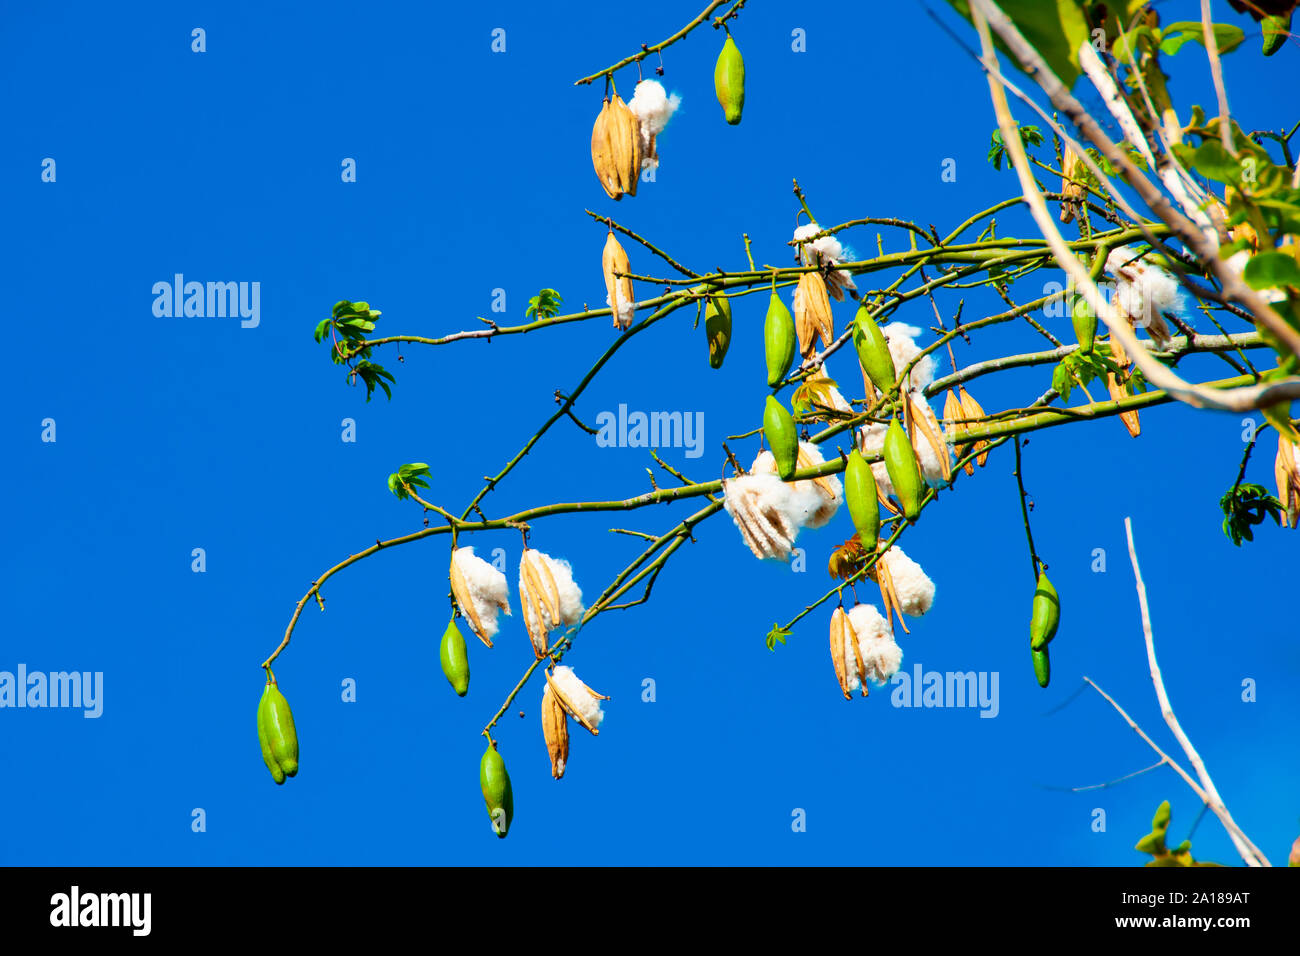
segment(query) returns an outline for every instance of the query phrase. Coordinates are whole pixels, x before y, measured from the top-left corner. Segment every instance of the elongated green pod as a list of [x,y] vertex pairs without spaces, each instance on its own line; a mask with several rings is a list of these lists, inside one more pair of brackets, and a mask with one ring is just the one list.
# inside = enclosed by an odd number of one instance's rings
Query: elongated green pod
[[774,291],[771,295],[764,326],[764,339],[767,370],[767,383],[770,388],[776,388],[785,377],[792,365],[796,346],[796,334],[792,314]]
[[489,744],[482,757],[480,765],[480,783],[487,810],[492,821],[492,825],[499,838],[503,838],[507,835],[513,816],[513,796],[511,784],[503,759],[493,745]]
[[1097,315],[1084,297],[1078,296],[1074,300],[1072,311],[1072,322],[1076,337],[1081,351],[1087,353],[1093,350],[1098,324]]
[[705,329],[708,346],[709,363],[712,368],[717,369],[721,367],[728,350],[732,334],[732,310],[729,298],[720,296],[708,298],[705,308]]
[[885,438],[883,452],[886,468],[905,517],[910,522],[914,521],[919,514],[925,487],[913,449],[906,432],[899,420],[894,419],[888,427]]
[[1032,650],[1032,656],[1035,674],[1038,683],[1041,688],[1048,687],[1050,680],[1050,662],[1048,648],[1044,646],[1040,649]]
[[878,541],[880,522],[877,487],[872,468],[856,448],[848,456],[844,480],[844,498],[849,510],[852,521],[864,548],[874,550]]
[[1263,56],[1271,56],[1283,47],[1289,34],[1293,15],[1293,11],[1282,15],[1268,16],[1262,21],[1263,37]]
[[763,430],[769,446],[776,462],[778,475],[785,481],[797,470],[798,446],[797,430],[791,413],[774,396],[769,395],[766,399]]
[[1046,575],[1040,572],[1032,604],[1031,629],[1031,648],[1036,651],[1044,648],[1055,636],[1059,625],[1060,607],[1058,594]]
[[281,785],[286,781],[286,775],[277,762],[271,748],[269,734],[267,728],[267,715],[269,708],[269,696],[270,684],[268,683],[257,708],[257,726],[259,743],[263,759],[276,784]]
[[744,61],[739,50],[729,33],[715,64],[715,92],[728,124],[737,126],[741,121],[745,95],[744,85],[745,75]]
[[458,696],[464,697],[468,689],[470,674],[466,642],[453,617],[442,636],[439,652],[441,666],[445,676]]
[[280,769],[288,777],[295,776],[299,768],[299,745],[291,709],[276,683],[272,682],[267,684],[264,694],[266,709],[263,720],[271,753]]
[[863,369],[876,388],[885,394],[889,393],[894,385],[897,374],[887,340],[865,304],[859,307],[854,321],[853,330],[853,340],[858,357]]

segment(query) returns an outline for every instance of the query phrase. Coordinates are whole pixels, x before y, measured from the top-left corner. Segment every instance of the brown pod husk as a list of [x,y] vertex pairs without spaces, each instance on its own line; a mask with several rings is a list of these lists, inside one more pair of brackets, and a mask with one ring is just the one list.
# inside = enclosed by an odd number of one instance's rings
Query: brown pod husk
[[565,771],[569,754],[569,738],[566,713],[549,683],[544,691],[541,710],[544,737],[552,769],[552,778],[561,779]]
[[814,272],[801,275],[796,288],[794,313],[796,330],[801,357],[807,358],[816,350],[816,339],[820,338],[823,346],[829,346],[833,338],[833,321],[825,282],[819,273]]
[[[630,263],[626,252],[610,230],[602,255],[602,269],[614,326],[624,331],[632,324],[634,299],[632,280],[626,274],[630,272]],[[626,315],[620,315],[619,299],[627,304]]]

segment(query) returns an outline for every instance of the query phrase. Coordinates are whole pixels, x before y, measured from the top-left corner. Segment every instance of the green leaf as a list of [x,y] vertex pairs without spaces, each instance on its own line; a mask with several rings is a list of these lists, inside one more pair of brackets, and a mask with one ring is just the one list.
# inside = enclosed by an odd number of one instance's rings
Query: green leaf
[[559,309],[563,301],[560,295],[555,289],[543,289],[535,296],[529,299],[529,305],[525,313],[525,317],[535,316],[539,319],[545,319],[552,318],[559,313]]
[[333,320],[328,318],[322,320],[316,327],[314,333],[314,338],[317,343],[322,342]]
[[[1080,4],[1074,0],[999,0],[998,6],[1014,23],[1022,35],[1046,61],[1051,69],[1067,88],[1071,87],[1080,74],[1078,51],[1083,44],[1090,41],[1090,29]],[[949,0],[950,4],[966,19],[971,20],[968,0]],[[995,35],[995,43],[1018,67],[1018,62]]]
[[1225,183],[1238,183],[1241,178],[1242,168],[1240,160],[1233,158],[1227,151],[1219,139],[1207,139],[1191,154],[1190,164],[1195,170],[1210,179]]
[[[1178,21],[1166,25],[1161,31],[1162,41],[1160,45],[1161,52],[1170,56],[1174,55],[1188,42],[1195,41],[1204,46],[1205,41],[1202,21]],[[1232,24],[1211,24],[1219,54],[1226,54],[1237,48],[1245,39],[1244,29]]]
[[769,651],[774,651],[778,640],[783,646],[792,632],[791,630],[778,624],[774,624],[773,628],[768,633],[766,639],[766,646]]
[[1293,256],[1287,253],[1273,251],[1260,253],[1248,261],[1243,272],[1243,277],[1247,284],[1257,290],[1290,286],[1300,288],[1300,265]]

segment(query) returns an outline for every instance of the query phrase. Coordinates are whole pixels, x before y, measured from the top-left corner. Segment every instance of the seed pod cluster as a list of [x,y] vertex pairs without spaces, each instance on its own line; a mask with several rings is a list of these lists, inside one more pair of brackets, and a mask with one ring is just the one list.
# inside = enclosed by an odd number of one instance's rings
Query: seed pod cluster
[[643,149],[638,118],[616,93],[612,99],[605,99],[592,131],[591,152],[593,166],[603,188],[612,199],[620,200],[624,194],[635,196],[640,173]]
[[268,677],[257,713],[257,724],[260,748],[264,761],[276,784],[283,784],[287,778],[297,775],[299,764],[299,746],[291,710],[268,668]]
[[776,462],[778,475],[783,480],[788,480],[797,469],[798,451],[798,434],[792,415],[774,396],[768,395],[765,405],[763,431]]
[[468,689],[470,674],[466,643],[453,618],[447,626],[440,642],[439,655],[441,667],[445,676],[458,696],[464,697]]
[[[950,422],[958,420],[971,421],[984,417],[984,411],[980,404],[961,386],[956,390],[949,389],[945,398],[944,418]],[[952,424],[949,429],[949,435],[958,443],[956,453],[958,458],[963,458],[972,450],[978,452],[975,462],[967,461],[963,468],[968,475],[974,475],[974,464],[984,467],[988,457],[987,451],[982,451],[990,444],[985,440],[978,440],[972,445],[961,443],[963,428]]]
[[709,365],[716,370],[722,366],[729,347],[732,333],[732,311],[730,301],[725,295],[707,298],[705,309],[705,329],[708,346]]
[[770,388],[776,388],[788,373],[793,362],[796,340],[794,323],[790,312],[775,291],[771,295],[764,325],[764,339],[767,370],[767,383]]
[[610,230],[602,255],[602,267],[607,294],[607,302],[611,310],[614,327],[624,331],[631,326],[635,311],[633,285],[630,276],[630,264],[626,251]]
[[745,95],[744,85],[745,71],[743,59],[739,50],[729,33],[715,64],[715,92],[719,103],[723,109],[726,122],[731,125],[738,125],[741,121]]

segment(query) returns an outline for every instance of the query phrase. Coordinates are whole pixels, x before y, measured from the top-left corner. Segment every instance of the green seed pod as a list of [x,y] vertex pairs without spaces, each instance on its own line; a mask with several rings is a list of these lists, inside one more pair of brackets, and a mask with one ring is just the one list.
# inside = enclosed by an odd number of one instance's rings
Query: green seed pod
[[894,386],[897,373],[885,336],[865,305],[860,306],[854,321],[853,332],[853,339],[860,363],[874,385],[883,393],[888,394]]
[[283,784],[286,779],[286,775],[277,762],[272,752],[267,728],[266,717],[269,707],[269,693],[270,687],[269,682],[259,703],[257,713],[257,724],[259,743],[264,761],[274,780],[277,785]]
[[1059,598],[1056,591],[1046,575],[1040,572],[1033,598],[1031,624],[1031,648],[1036,651],[1044,648],[1054,638],[1059,624],[1060,612]]
[[1271,56],[1283,47],[1289,34],[1292,18],[1292,12],[1282,15],[1268,16],[1262,21],[1263,35],[1263,55]]
[[274,682],[268,684],[264,693],[266,704],[264,723],[271,753],[283,773],[289,777],[295,776],[299,766],[299,746],[292,713],[287,701]]
[[728,124],[737,126],[740,122],[744,103],[744,81],[745,71],[742,55],[729,33],[715,64],[715,92]]
[[874,550],[878,540],[880,521],[876,481],[871,467],[856,448],[848,456],[844,480],[844,498],[849,510],[850,516],[864,548]]
[[767,380],[769,388],[776,388],[784,378],[792,365],[796,343],[796,334],[792,316],[789,310],[774,291],[771,296],[764,327],[765,351],[768,376]]
[[1084,297],[1080,296],[1075,298],[1072,310],[1072,322],[1078,343],[1082,352],[1089,352],[1093,350],[1098,321],[1096,314]]
[[500,839],[506,836],[513,817],[513,797],[510,779],[503,760],[495,747],[489,744],[481,759],[480,770],[480,783],[487,810],[492,820],[493,829]]
[[710,297],[707,301],[705,309],[705,328],[708,346],[710,367],[716,369],[721,367],[728,349],[732,333],[732,313],[730,301],[725,297]]
[[439,653],[442,670],[457,695],[464,698],[468,689],[470,674],[466,643],[462,634],[453,619],[448,625],[441,640]]
[[1048,650],[1046,646],[1032,651],[1032,655],[1035,674],[1040,687],[1044,688],[1048,687],[1050,680],[1050,663]]
[[766,399],[763,430],[777,466],[778,475],[785,481],[797,470],[798,447],[797,429],[791,414],[774,396],[769,395]]
[[919,514],[925,487],[913,449],[906,432],[898,420],[894,419],[889,425],[884,442],[883,454],[888,474],[906,519],[910,522],[915,521]]

